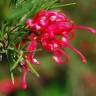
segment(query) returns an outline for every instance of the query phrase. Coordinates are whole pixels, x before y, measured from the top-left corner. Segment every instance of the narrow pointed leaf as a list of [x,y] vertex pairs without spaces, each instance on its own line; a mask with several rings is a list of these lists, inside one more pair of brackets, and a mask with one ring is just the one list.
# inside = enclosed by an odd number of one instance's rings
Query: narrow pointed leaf
[[57,4],[51,7],[51,9],[56,9],[57,8],[69,6],[74,5],[76,5],[76,3],[71,3],[67,4]]
[[11,77],[12,83],[14,86],[14,76],[13,72],[11,72]]
[[37,71],[33,68],[32,64],[27,60],[25,61],[27,62],[29,69],[30,67],[31,72],[34,73],[37,77],[41,77],[40,76]]
[[18,59],[13,65],[11,68],[11,71],[13,71],[18,65],[22,58],[22,51]]

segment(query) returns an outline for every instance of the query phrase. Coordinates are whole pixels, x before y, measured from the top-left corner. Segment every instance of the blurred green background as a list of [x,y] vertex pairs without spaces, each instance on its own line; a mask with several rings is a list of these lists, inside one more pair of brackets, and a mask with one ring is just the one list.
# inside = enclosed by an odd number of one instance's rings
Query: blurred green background
[[[53,55],[46,52],[40,52],[36,54],[36,56],[42,63],[42,65],[34,65],[35,69],[36,68],[40,75],[40,78],[38,78],[33,75],[29,73],[28,72],[27,78],[28,84],[28,88],[25,90],[22,89],[18,87],[19,88],[17,88],[9,94],[4,93],[1,89],[0,96],[96,96],[96,42],[96,35],[93,34],[89,32],[82,30],[75,30],[75,38],[69,43],[72,45],[82,52],[85,55],[88,62],[88,64],[87,65],[83,64],[81,60],[72,50],[68,49],[64,49],[64,50],[70,57],[70,59],[66,65],[58,65],[54,63],[50,60],[50,57]],[[96,0],[62,0],[59,2],[66,3],[64,4],[74,2],[77,4],[75,5],[63,7],[61,10],[63,12],[78,25],[84,25],[96,28]],[[11,77],[8,75],[10,75],[9,70],[7,65],[6,67],[6,62],[0,62],[0,81],[2,86],[0,86],[2,89],[3,83],[2,85],[2,80],[6,80]],[[22,75],[22,74],[18,72],[15,76]],[[5,60],[4,56],[3,59],[4,60]]]

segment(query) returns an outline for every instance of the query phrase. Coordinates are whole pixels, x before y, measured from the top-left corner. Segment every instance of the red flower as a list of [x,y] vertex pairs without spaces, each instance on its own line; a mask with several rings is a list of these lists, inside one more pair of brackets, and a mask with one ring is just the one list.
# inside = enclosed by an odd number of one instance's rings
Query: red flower
[[[96,31],[92,28],[83,26],[79,26],[75,25],[73,21],[68,19],[66,15],[65,17],[65,14],[59,13],[54,11],[50,11],[42,10],[41,11],[37,13],[34,17],[27,20],[25,24],[32,32],[35,36],[36,42],[40,42],[41,43],[43,48],[49,51],[55,55],[52,58],[55,62],[59,64],[63,63],[67,63],[66,62],[69,58],[66,54],[62,49],[63,48],[68,48],[66,47],[70,48],[76,53],[80,56],[83,62],[83,63],[87,63],[86,59],[79,51],[69,44],[69,40],[71,40],[74,36],[74,29],[84,29],[89,31],[93,33],[95,33]],[[62,60],[62,56],[64,56],[66,59],[66,61]],[[30,46],[35,48],[33,42],[32,45]],[[34,32],[40,35],[36,36],[38,35],[35,35]],[[58,36],[62,37],[58,39]],[[31,42],[35,41],[33,40],[31,40]]]
[[[68,61],[69,57],[63,50],[63,48],[69,48],[71,49],[81,57],[82,61],[82,62],[86,64],[87,63],[86,59],[82,54],[81,52],[80,52],[75,48],[69,44],[69,42],[73,37],[74,39],[74,29],[84,29],[89,31],[93,33],[96,33],[96,29],[95,31],[93,28],[83,26],[79,26],[75,25],[73,21],[68,19],[66,15],[61,13],[56,12],[52,10],[52,11],[41,10],[40,12],[39,12],[33,17],[29,19],[25,22],[25,26],[27,26],[32,33],[31,33],[29,37],[30,41],[28,46],[26,50],[30,52],[26,54],[25,53],[25,58],[29,61],[34,64],[39,64],[41,63],[37,61],[34,57],[35,51],[36,51],[38,42],[41,43],[42,47],[46,50],[54,54],[54,57],[53,55],[52,60],[56,62],[57,64],[61,64],[64,63],[64,64]],[[27,87],[26,82],[26,77],[27,67],[24,66],[27,65],[26,61],[23,61],[24,70],[24,74],[22,84],[23,88],[25,88]],[[63,60],[62,56],[66,57],[65,58],[65,60]]]

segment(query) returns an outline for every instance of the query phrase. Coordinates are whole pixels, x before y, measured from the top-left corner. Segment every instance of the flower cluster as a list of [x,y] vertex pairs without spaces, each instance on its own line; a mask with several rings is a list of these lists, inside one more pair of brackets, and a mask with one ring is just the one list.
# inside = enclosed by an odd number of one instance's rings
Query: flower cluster
[[[53,55],[52,60],[56,62],[58,64],[63,64],[61,63],[65,64],[68,61],[69,57],[64,51],[63,48],[69,48],[71,49],[80,56],[82,61],[86,64],[87,63],[86,59],[82,54],[81,52],[80,52],[75,48],[69,44],[69,42],[73,37],[74,39],[74,29],[82,29],[87,30],[95,34],[96,30],[92,29],[93,28],[83,26],[79,26],[75,25],[73,21],[68,19],[66,15],[61,13],[56,12],[56,11],[51,10],[45,11],[47,10],[42,10],[40,11],[33,17],[29,19],[25,22],[25,27],[26,25],[31,32],[29,37],[28,37],[30,40],[30,42],[27,48],[27,51],[31,52],[26,54],[25,53],[25,58],[30,62],[33,64],[40,64],[40,62],[35,59],[34,56],[35,50],[36,52],[38,41],[41,44],[44,49],[54,54],[54,57]],[[26,86],[26,74],[27,70],[28,66],[27,68],[27,64],[24,60],[22,63],[23,66],[24,64],[24,69],[23,84],[22,82],[24,89]],[[63,55],[65,58],[65,60],[62,59]]]
[[[49,51],[55,55],[52,58],[55,62],[59,64],[63,63],[67,63],[66,62],[69,58],[66,54],[62,49],[62,48],[66,48],[66,47],[70,48],[76,53],[80,56],[83,62],[86,63],[86,59],[85,58],[79,51],[69,44],[69,40],[71,40],[74,36],[74,29],[78,28],[80,29],[84,29],[94,33],[96,32],[96,30],[93,29],[89,27],[81,26],[76,26],[72,20],[69,20],[65,14],[59,13],[54,11],[50,11],[42,10],[41,11],[37,13],[34,17],[27,20],[25,24],[32,32],[30,38],[31,41],[28,47],[28,51],[32,51],[36,50],[37,42],[40,42],[42,46],[44,49]],[[32,54],[28,54],[27,59],[31,61],[33,63],[39,64],[36,59],[33,59],[33,55]],[[65,58],[65,62],[62,58],[63,55]]]

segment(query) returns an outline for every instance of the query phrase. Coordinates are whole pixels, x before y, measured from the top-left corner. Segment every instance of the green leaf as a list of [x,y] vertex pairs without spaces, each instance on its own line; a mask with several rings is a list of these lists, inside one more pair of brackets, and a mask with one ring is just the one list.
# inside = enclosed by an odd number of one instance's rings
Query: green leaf
[[74,5],[76,5],[76,3],[63,4],[57,3],[55,5],[50,8],[52,9],[56,9],[57,8],[69,6]]
[[18,18],[19,19],[20,18],[33,7],[33,1],[36,1],[34,0],[27,0],[24,2],[19,6],[15,8],[11,9],[11,12],[8,17],[10,19]]
[[32,64],[27,60],[25,61],[27,62],[29,69],[30,67],[31,72],[34,73],[37,77],[41,77],[40,76],[37,71],[33,68]]
[[11,72],[11,77],[12,83],[14,86],[14,76],[13,72]]
[[17,60],[13,65],[11,68],[11,71],[13,71],[18,65],[22,58],[22,54],[23,56],[22,52],[22,50],[20,54],[20,55]]
[[45,0],[44,4],[43,2],[42,8],[46,9],[47,10],[51,8],[58,0]]

